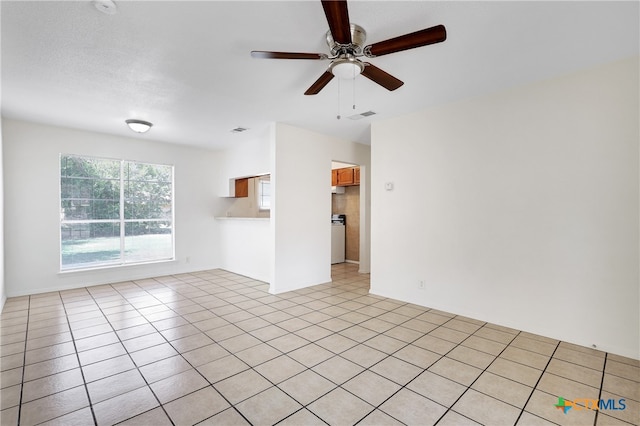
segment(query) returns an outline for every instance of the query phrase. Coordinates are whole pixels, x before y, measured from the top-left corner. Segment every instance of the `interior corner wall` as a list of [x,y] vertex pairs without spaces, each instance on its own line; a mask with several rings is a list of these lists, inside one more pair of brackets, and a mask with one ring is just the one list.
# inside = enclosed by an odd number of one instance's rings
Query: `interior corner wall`
[[[272,173],[271,177],[272,197],[271,218],[274,236],[274,268],[270,291],[274,294],[331,281],[331,160],[337,160],[361,165],[365,170],[369,170],[370,162],[370,146],[342,140],[307,130],[275,122],[273,126],[272,147]],[[369,184],[365,173],[361,178],[361,186],[366,188]],[[361,247],[361,252],[369,253],[369,246]],[[368,211],[360,214],[368,218]]]
[[[372,251],[371,292],[579,344],[634,358],[640,358],[639,195],[639,57],[635,57],[566,76],[375,123],[372,128]],[[385,190],[385,183],[393,183],[393,190]],[[419,281],[424,281],[426,289],[419,289]]]
[[[217,234],[213,216],[218,198],[215,189],[218,166],[218,152],[141,139],[127,138],[13,120],[4,119],[3,128],[5,197],[4,201],[5,233],[5,278],[6,290],[9,297],[171,274],[204,270],[218,267],[220,258]],[[89,271],[59,272],[60,257],[59,158],[60,153],[81,155],[174,165],[175,247],[175,261],[99,269]]]

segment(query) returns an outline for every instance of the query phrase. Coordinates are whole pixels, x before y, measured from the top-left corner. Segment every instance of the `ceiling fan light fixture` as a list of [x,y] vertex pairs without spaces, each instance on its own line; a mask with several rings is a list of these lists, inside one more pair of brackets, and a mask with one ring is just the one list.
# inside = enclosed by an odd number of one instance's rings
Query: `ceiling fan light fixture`
[[348,59],[341,59],[333,62],[331,66],[331,73],[336,77],[343,79],[353,79],[358,76],[362,72],[364,68],[364,64],[356,60]]
[[329,29],[326,34],[326,41],[330,51],[330,55],[317,53],[263,51],[252,51],[251,55],[255,58],[282,59],[302,59],[319,60],[328,59],[333,61],[328,68],[303,94],[308,95],[316,95],[335,77],[352,80],[360,74],[391,92],[404,85],[402,81],[372,64],[358,59],[363,56],[371,58],[442,42],[446,40],[446,29],[442,24],[409,33],[365,46],[367,35],[365,30],[358,25],[350,23],[347,0],[336,1],[322,0],[322,5]]
[[147,121],[134,119],[127,119],[129,120],[125,120],[126,124],[128,125],[131,130],[137,133],[145,133],[150,130],[150,129],[153,125],[153,124]]

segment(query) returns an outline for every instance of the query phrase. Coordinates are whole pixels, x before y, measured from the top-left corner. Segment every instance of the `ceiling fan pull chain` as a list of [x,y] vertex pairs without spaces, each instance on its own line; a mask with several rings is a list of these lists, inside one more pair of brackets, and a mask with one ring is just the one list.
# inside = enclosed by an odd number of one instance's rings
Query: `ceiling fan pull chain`
[[340,101],[341,87],[341,79],[338,79],[338,110],[337,119],[340,120],[341,118],[341,113],[340,115],[341,109]]
[[352,109],[355,110],[356,108],[356,77],[355,68],[353,68],[353,75],[352,84],[353,94],[352,92],[353,98],[353,102]]

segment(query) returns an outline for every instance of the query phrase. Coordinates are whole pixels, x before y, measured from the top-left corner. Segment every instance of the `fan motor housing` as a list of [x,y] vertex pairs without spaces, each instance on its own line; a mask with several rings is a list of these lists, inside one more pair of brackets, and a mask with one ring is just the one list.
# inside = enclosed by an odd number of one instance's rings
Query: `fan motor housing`
[[351,23],[350,26],[352,44],[342,45],[335,42],[330,30],[326,32],[326,41],[330,49],[332,55],[337,55],[347,53],[354,55],[361,55],[363,51],[363,47],[366,40],[366,31],[359,25]]

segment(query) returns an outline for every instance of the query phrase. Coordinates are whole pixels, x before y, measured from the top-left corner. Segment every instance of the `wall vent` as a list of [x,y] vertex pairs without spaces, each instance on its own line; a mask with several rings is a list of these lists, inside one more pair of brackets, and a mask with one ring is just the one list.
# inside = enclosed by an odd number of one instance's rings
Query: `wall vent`
[[375,112],[370,110],[362,113],[353,115],[348,117],[348,118],[353,120],[357,120],[374,115],[377,113]]

